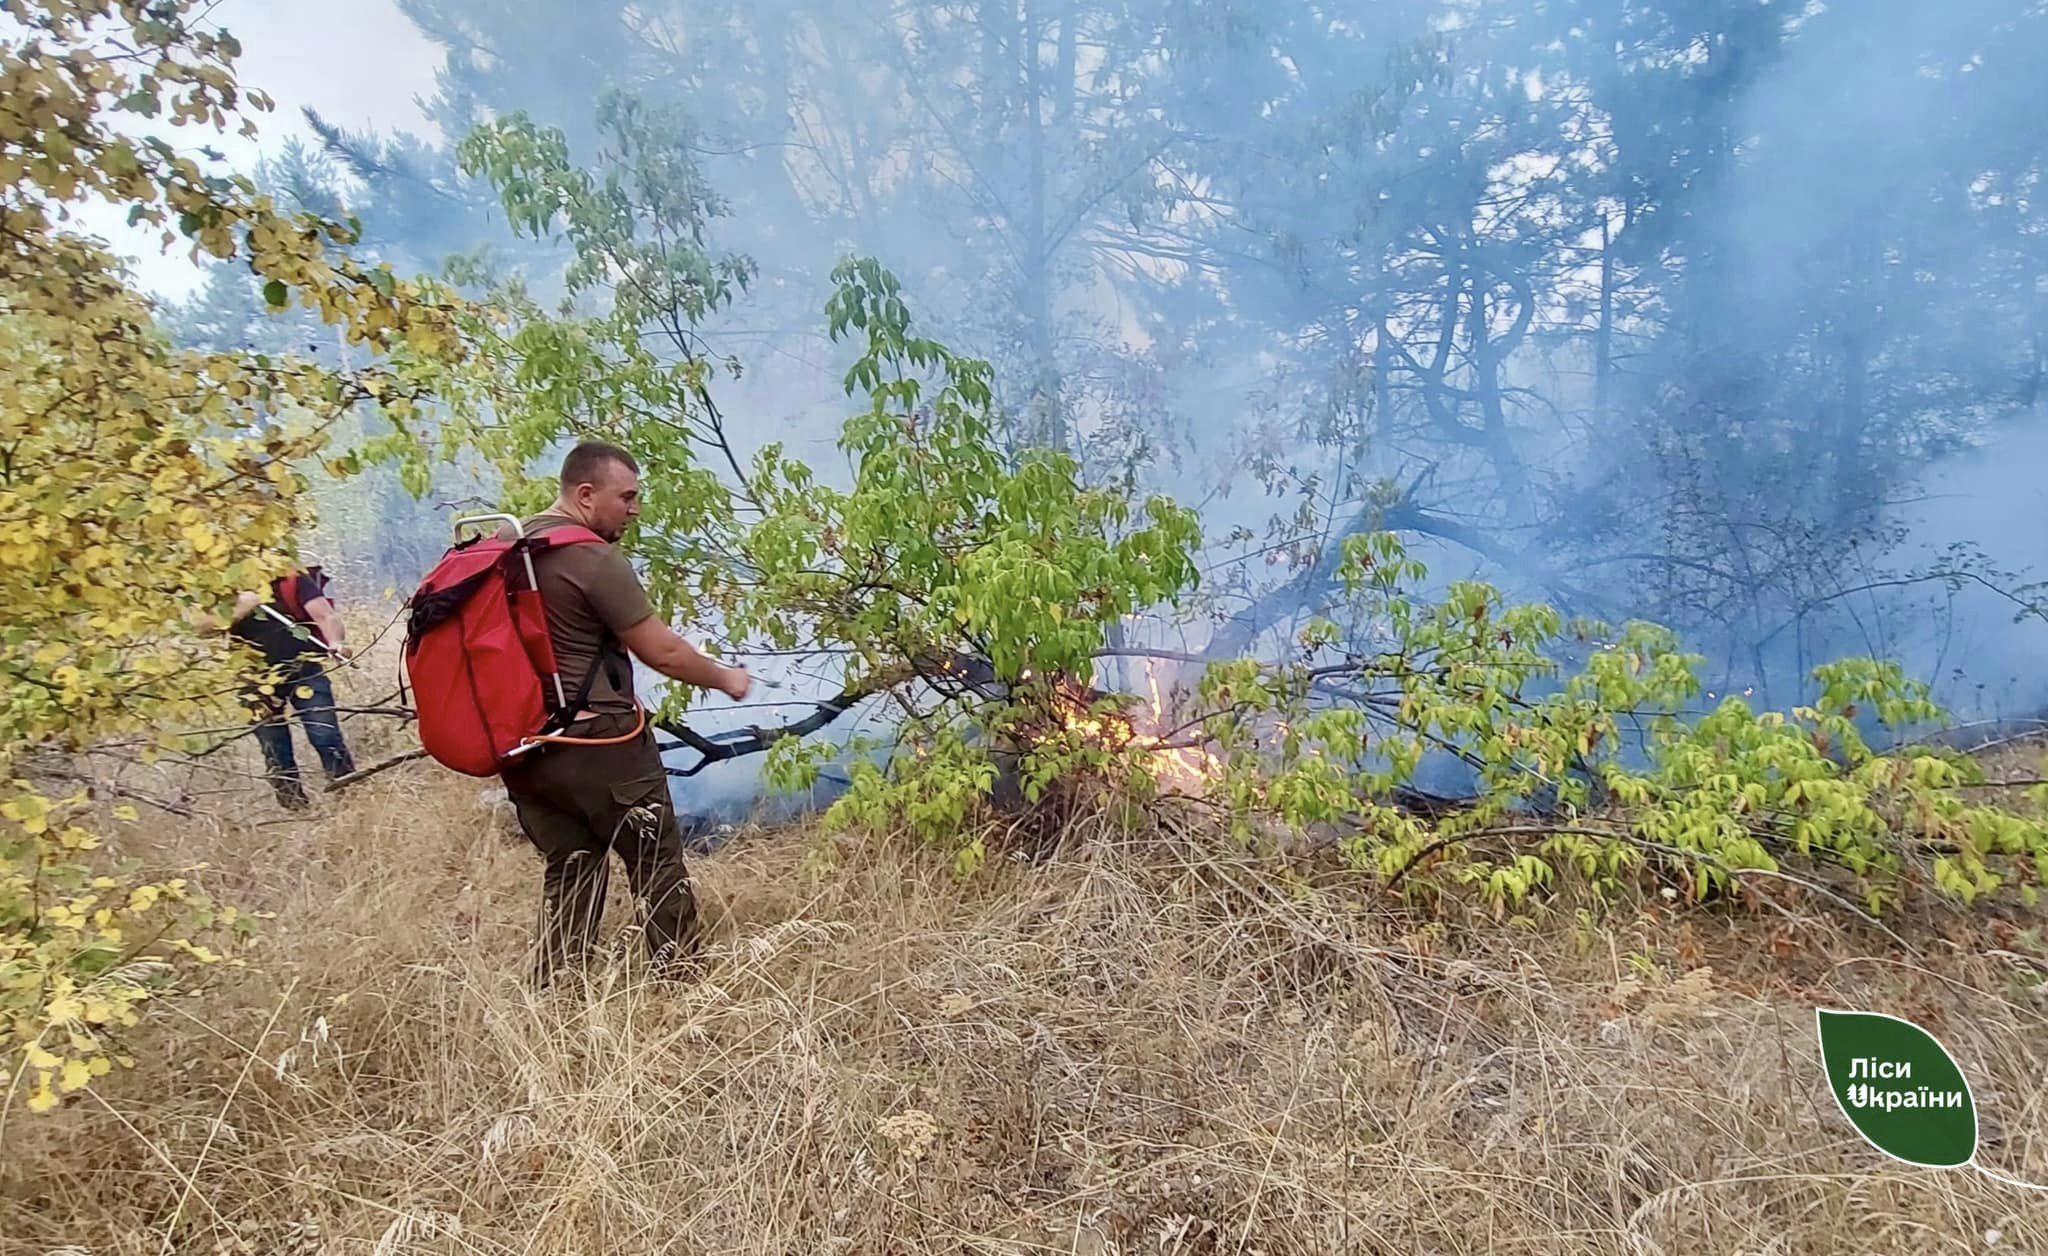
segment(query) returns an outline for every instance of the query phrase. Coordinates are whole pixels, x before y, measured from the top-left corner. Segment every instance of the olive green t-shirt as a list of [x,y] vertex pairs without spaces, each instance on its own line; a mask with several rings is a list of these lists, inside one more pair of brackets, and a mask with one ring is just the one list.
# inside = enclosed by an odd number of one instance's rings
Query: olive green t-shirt
[[[631,714],[635,708],[630,656],[618,640],[622,634],[654,613],[651,603],[624,553],[614,544],[578,544],[542,551],[535,556],[535,572],[546,605],[551,638],[564,690],[572,700],[594,663],[603,662],[590,686],[586,709],[602,714]],[[541,514],[524,521],[525,534],[533,537],[573,523],[559,515]]]

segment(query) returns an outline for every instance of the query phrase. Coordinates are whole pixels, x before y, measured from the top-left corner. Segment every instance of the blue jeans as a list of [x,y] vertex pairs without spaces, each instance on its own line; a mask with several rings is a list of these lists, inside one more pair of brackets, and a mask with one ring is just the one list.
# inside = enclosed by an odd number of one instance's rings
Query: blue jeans
[[307,737],[330,780],[356,770],[344,739],[334,707],[332,686],[316,660],[280,666],[281,678],[272,695],[252,694],[252,701],[259,719],[254,731],[266,764],[267,776],[282,805],[293,808],[306,806],[307,800],[297,769],[289,724],[289,707],[296,707]]

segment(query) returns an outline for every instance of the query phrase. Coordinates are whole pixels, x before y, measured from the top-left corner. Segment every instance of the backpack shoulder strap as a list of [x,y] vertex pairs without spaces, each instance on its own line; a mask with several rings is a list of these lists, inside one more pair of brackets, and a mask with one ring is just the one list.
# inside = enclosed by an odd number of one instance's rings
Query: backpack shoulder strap
[[[557,734],[564,730],[588,709],[589,698],[599,672],[606,669],[607,647],[612,639],[608,630],[601,641],[597,655],[574,694],[565,705],[552,712],[540,731],[544,734]],[[616,686],[617,680],[615,673],[612,678]]]
[[[559,733],[587,708],[589,696],[599,672],[605,670],[616,639],[607,628],[602,634],[597,654],[574,695],[567,705],[553,712],[542,731],[546,733]],[[580,544],[610,544],[603,537],[580,525],[564,525],[514,543],[527,545],[538,552]],[[623,687],[621,679],[614,673],[611,677],[614,687]]]
[[534,548],[541,550],[580,544],[608,544],[605,539],[589,529],[578,525],[567,525],[562,527],[554,528],[527,539],[527,543]]

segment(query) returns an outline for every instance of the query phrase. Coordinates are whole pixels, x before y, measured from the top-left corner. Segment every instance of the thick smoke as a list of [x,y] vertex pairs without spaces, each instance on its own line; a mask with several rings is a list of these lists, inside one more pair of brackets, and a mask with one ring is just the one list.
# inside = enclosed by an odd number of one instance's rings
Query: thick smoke
[[[2048,27],[2038,6],[1985,0],[1937,6],[1889,1],[1855,5],[1810,4],[1786,20],[1770,63],[1729,101],[1727,137],[1735,155],[1698,203],[1698,249],[1677,292],[1694,304],[1686,324],[1697,348],[1654,385],[1691,394],[1710,423],[1700,435],[1730,447],[1711,463],[1725,497],[1752,503],[1729,522],[1795,527],[1822,556],[1746,627],[1754,666],[1729,677],[1767,682],[1781,699],[1813,661],[1842,651],[1898,658],[1959,713],[1979,719],[2041,714],[2048,691],[2033,665],[2048,638],[2039,595],[2024,592],[2048,552],[2014,523],[2038,512],[2042,491],[2020,468],[2040,464],[2043,268],[2039,215],[2040,133],[2022,121],[2048,103],[2038,68]],[[1758,485],[1784,499],[1776,511],[1754,497]]]
[[[2024,586],[2039,578],[2043,379],[2048,363],[2048,240],[2039,203],[2048,84],[2048,11],[2022,0],[1837,4],[1710,0],[1394,0],[1366,14],[1303,6],[1076,0],[896,5],[791,1],[744,10],[693,0],[401,0],[448,57],[427,110],[442,140],[325,134],[378,249],[418,263],[487,243],[545,287],[560,254],[511,244],[488,195],[455,174],[445,146],[477,121],[523,109],[595,160],[597,102],[616,89],[679,108],[695,128],[683,141],[726,203],[711,242],[760,263],[753,290],[701,331],[749,370],[716,386],[743,453],[774,440],[841,485],[844,351],[822,337],[827,271],[846,252],[872,253],[896,271],[926,331],[997,366],[1009,445],[1057,442],[1102,480],[1123,476],[1201,506],[1211,540],[1202,608],[1128,629],[1161,646],[1271,650],[1298,617],[1329,603],[1329,549],[1358,528],[1397,528],[1443,580],[1477,577],[1590,616],[1670,622],[1707,657],[1711,686],[1799,702],[1812,666],[1844,651],[1897,657],[1965,718],[2032,714],[2048,702],[2032,664],[2048,630]],[[750,771],[714,769],[745,797]]]

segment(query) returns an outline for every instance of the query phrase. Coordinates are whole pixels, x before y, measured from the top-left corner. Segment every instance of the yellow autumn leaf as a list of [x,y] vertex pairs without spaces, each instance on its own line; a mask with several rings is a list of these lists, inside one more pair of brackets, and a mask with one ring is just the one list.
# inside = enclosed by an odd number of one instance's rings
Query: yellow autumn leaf
[[65,1062],[61,1071],[58,1084],[60,1089],[66,1093],[77,1091],[89,1084],[92,1075],[88,1064],[82,1060],[74,1058]]
[[39,1085],[26,1102],[27,1109],[32,1113],[40,1114],[48,1112],[57,1106],[58,1098],[50,1088],[48,1073],[39,1078]]

